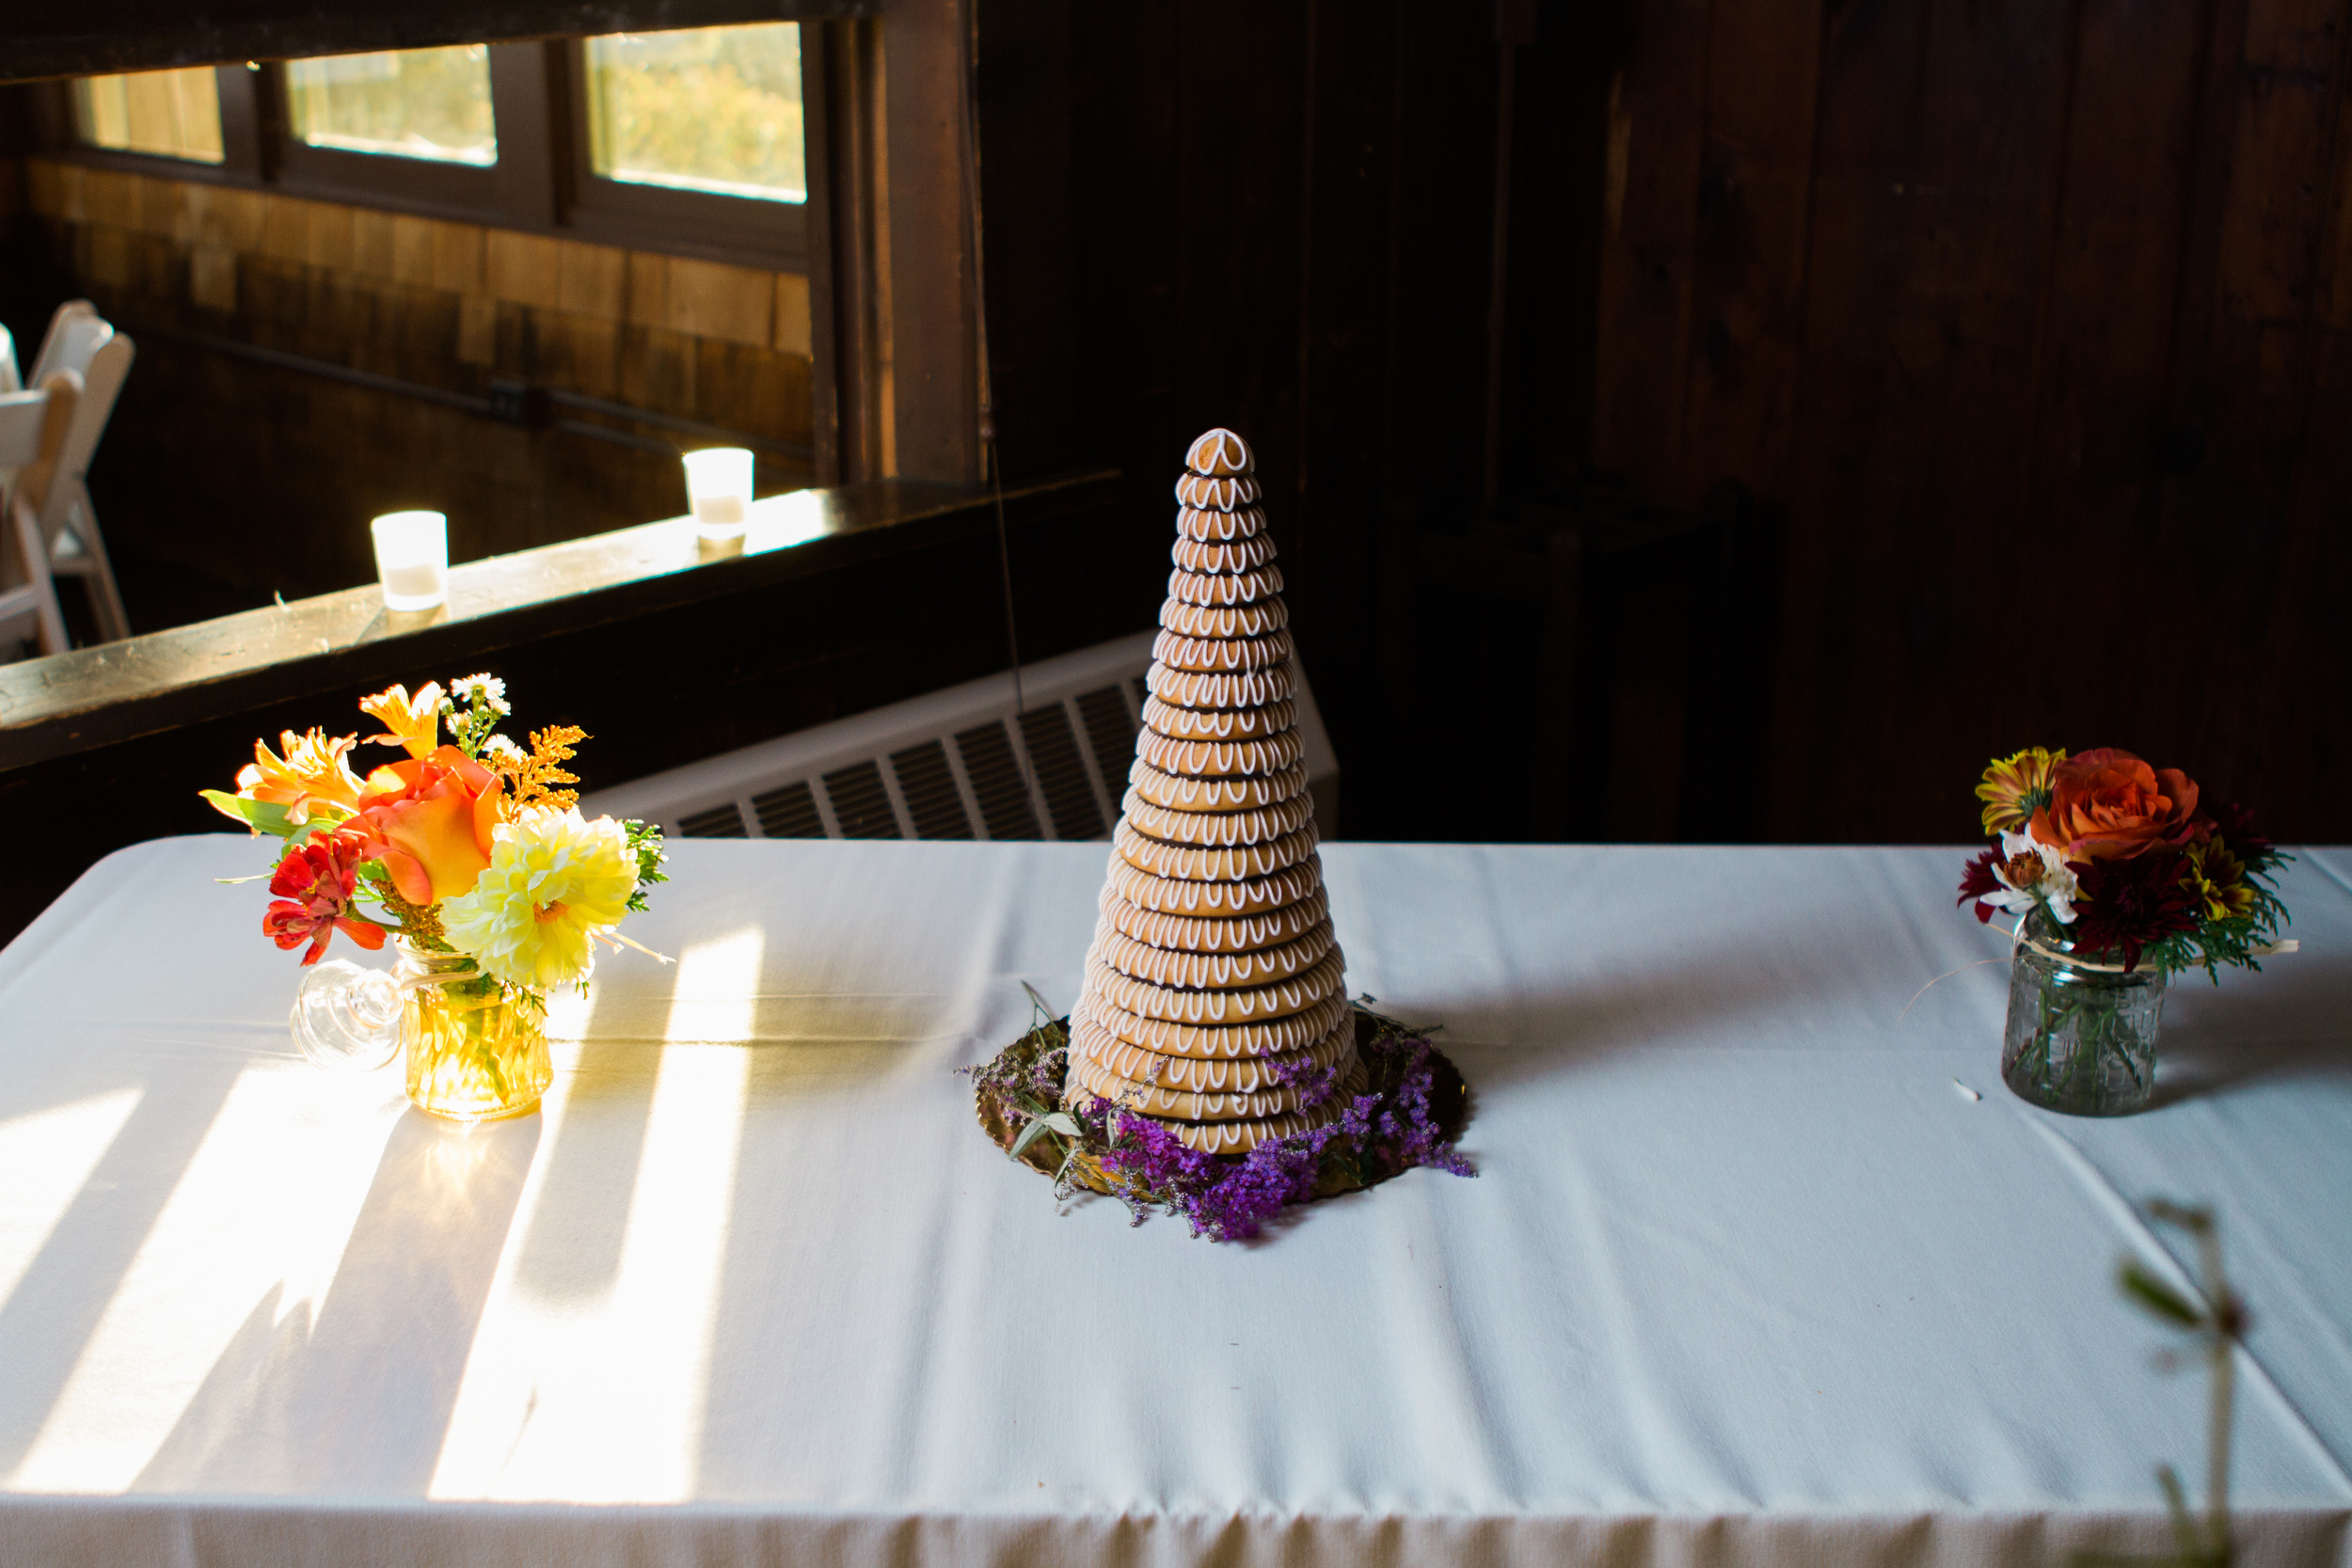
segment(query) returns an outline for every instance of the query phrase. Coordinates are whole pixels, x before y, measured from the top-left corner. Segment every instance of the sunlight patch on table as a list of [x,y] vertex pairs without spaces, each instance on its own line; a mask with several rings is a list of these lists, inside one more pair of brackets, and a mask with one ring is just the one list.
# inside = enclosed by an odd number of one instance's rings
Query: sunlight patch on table
[[142,1091],[128,1087],[0,1122],[0,1304],[10,1297],[138,1103]]
[[[762,933],[749,929],[683,953],[616,1275],[610,1291],[590,1299],[540,1297],[516,1288],[512,1251],[505,1259],[475,1342],[429,1494],[432,1497],[668,1503],[693,1496],[753,1054],[739,1044],[748,1032],[763,952]],[[559,1212],[566,1195],[547,1190],[536,1174],[522,1201],[532,1228],[544,1206]],[[564,1121],[583,1112],[550,1099],[551,1140],[572,1136]],[[603,1369],[594,1380],[560,1379],[556,1370],[583,1364]]]
[[381,1157],[383,1123],[372,1117],[357,1137],[347,1105],[322,1094],[322,1076],[305,1064],[280,1062],[250,1067],[239,1076],[109,1301],[10,1483],[23,1490],[114,1494],[127,1489],[156,1453],[225,1350],[262,1300],[278,1291],[276,1319],[310,1310],[331,1279]]

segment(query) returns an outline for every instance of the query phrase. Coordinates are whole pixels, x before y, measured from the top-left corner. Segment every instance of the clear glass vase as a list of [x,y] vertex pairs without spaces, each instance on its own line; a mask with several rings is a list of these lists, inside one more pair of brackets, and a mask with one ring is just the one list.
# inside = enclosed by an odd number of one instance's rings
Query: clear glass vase
[[2129,1115],[2145,1108],[2153,1088],[2166,977],[2160,971],[2143,968],[2125,972],[2113,953],[2078,953],[2043,911],[2029,915],[2026,938],[2014,951],[2002,1059],[2003,1080],[2019,1097],[2056,1112],[2090,1117]]
[[454,1120],[472,1122],[519,1116],[536,1109],[552,1077],[543,994],[530,989],[509,986],[481,973],[469,956],[417,949],[403,940],[396,975],[403,990],[401,1034],[407,1096],[421,1110]]

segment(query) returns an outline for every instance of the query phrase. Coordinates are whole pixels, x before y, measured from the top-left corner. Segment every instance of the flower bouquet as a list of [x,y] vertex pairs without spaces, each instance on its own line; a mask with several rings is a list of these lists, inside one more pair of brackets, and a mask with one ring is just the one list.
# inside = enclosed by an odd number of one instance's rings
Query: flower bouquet
[[497,730],[510,712],[502,682],[485,673],[410,692],[397,685],[360,701],[359,709],[388,727],[366,741],[398,748],[406,754],[358,777],[349,760],[359,737],[283,732],[278,754],[260,740],[233,792],[203,790],[204,799],[254,832],[285,839],[262,928],[283,950],[310,944],[302,964],[316,965],[338,931],[370,951],[395,938],[401,958],[391,977],[341,964],[339,974],[308,976],[294,1013],[295,1034],[313,1059],[384,1059],[394,1040],[406,1051],[407,1093],[423,1109],[466,1121],[516,1115],[533,1109],[552,1075],[544,1032],[546,990],[589,977],[596,942],[638,946],[613,931],[629,911],[645,908],[645,887],[665,879],[660,830],[641,822],[582,817],[565,764],[585,733],[569,725],[532,732],[528,750]]
[[2079,1116],[2128,1114],[2144,1106],[2153,1088],[2156,1037],[2168,979],[2181,971],[2201,966],[2216,983],[2224,964],[2260,970],[2258,958],[2295,947],[2278,937],[2289,915],[2274,890],[2272,872],[2289,858],[2255,832],[2243,807],[2202,808],[2198,785],[2178,769],[2155,769],[2129,752],[2105,748],[2075,754],[2032,748],[1991,763],[1977,788],[1984,829],[1996,842],[1968,863],[1959,895],[1983,923],[1998,911],[2017,917],[2003,1059],[2003,1078],[2022,1098]]

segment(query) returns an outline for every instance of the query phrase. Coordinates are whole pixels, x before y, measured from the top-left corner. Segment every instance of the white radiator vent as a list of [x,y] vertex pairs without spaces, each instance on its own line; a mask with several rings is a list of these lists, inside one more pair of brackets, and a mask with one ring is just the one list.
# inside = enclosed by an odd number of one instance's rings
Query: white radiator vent
[[[1133,762],[1154,634],[1144,632],[1024,668],[1019,712],[1009,674],[989,677],[596,792],[581,801],[585,812],[652,820],[679,836],[1082,840],[1108,838]],[[1295,664],[1300,728],[1318,828],[1328,838],[1336,830],[1338,767],[1303,673]]]

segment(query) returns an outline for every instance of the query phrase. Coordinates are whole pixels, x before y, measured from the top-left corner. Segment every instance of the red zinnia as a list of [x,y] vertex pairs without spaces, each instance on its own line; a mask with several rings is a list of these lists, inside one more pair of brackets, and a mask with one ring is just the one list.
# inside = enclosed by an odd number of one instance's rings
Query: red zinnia
[[338,927],[367,950],[380,949],[386,932],[369,921],[350,917],[349,912],[364,846],[355,834],[338,833],[290,847],[270,883],[270,892],[278,895],[264,913],[263,931],[282,949],[291,950],[308,940],[312,945],[302,960],[306,966],[317,962]]

